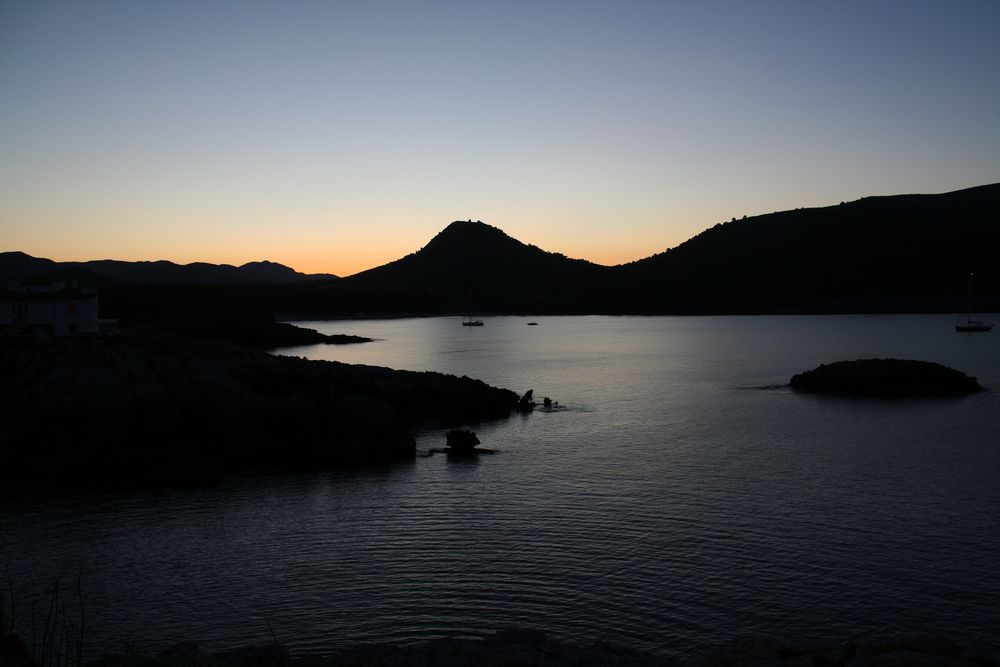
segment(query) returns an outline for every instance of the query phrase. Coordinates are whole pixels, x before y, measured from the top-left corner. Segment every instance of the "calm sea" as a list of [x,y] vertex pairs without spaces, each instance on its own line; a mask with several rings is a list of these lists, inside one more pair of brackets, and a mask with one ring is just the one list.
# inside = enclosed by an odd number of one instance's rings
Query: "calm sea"
[[[286,349],[283,354],[465,375],[558,401],[559,409],[471,427],[495,454],[458,462],[439,454],[396,465],[310,474],[233,479],[211,488],[128,495],[96,494],[20,500],[0,506],[0,564],[14,580],[22,629],[33,599],[40,619],[46,585],[61,574],[73,581],[80,571],[91,650],[158,649],[184,639],[203,640],[211,650],[270,639],[269,627],[296,650],[322,653],[360,642],[417,640],[448,635],[473,635],[512,625],[542,628],[558,639],[602,639],[672,656],[688,656],[720,641],[747,634],[841,638],[937,629],[961,640],[998,640],[1000,618],[1000,334],[955,334],[949,316],[820,316],[812,317],[496,317],[480,328],[462,327],[458,318],[302,323],[325,332],[372,336],[374,344]],[[959,368],[995,390],[966,398],[941,400],[874,400],[800,395],[782,387],[794,373],[834,360],[885,356],[931,360]],[[420,450],[444,445],[439,430],[418,437]],[[63,596],[72,614],[76,593]]]

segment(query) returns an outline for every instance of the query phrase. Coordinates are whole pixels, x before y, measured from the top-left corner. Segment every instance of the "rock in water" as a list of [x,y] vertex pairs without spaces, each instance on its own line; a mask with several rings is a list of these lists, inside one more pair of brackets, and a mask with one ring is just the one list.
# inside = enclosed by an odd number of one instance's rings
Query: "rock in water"
[[446,435],[446,441],[447,445],[453,452],[460,453],[464,453],[472,452],[475,447],[480,444],[480,441],[474,432],[468,430],[458,429],[452,429]]
[[968,376],[957,370],[931,362],[885,358],[887,359],[865,359],[824,364],[812,370],[793,376],[789,385],[794,389],[809,392],[875,396],[950,396],[967,394],[984,390],[975,377]]

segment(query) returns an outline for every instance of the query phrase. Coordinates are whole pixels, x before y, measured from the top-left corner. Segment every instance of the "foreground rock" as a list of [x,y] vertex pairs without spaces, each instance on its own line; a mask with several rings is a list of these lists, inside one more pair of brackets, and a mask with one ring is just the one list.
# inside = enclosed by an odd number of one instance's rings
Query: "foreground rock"
[[457,453],[471,453],[476,446],[480,444],[480,441],[474,432],[468,430],[458,429],[452,429],[446,433],[446,439],[447,447]]
[[440,639],[409,645],[384,645],[364,646],[344,652],[325,661],[317,661],[317,666],[364,667],[375,665],[410,667],[473,667],[477,666],[532,667],[540,665],[555,667],[586,666],[649,667],[668,664],[661,658],[600,641],[581,645],[550,640],[543,631],[528,629],[509,629],[497,632],[482,639]]
[[275,642],[227,653],[213,654],[202,652],[194,642],[184,642],[165,651],[155,658],[138,658],[134,656],[107,656],[89,664],[95,667],[114,667],[138,664],[167,667],[369,667],[475,667],[479,666],[532,667],[543,665],[550,667],[664,667],[673,666],[704,667],[824,666],[883,667],[911,665],[941,667],[997,667],[997,655],[988,649],[966,648],[943,636],[918,634],[882,640],[835,642],[787,642],[765,637],[750,637],[729,642],[692,661],[676,661],[600,641],[584,644],[553,641],[542,631],[527,629],[509,629],[478,639],[445,638],[405,645],[383,644],[361,646],[330,656],[296,656]]
[[92,477],[114,477],[142,482],[198,480],[235,469],[264,465],[283,467],[411,457],[416,453],[411,430],[471,421],[505,418],[516,408],[518,395],[469,378],[276,356],[239,348],[161,335],[107,340],[95,339],[3,342],[0,351],[0,478],[17,479],[47,478],[87,480]]
[[491,449],[479,448],[478,446],[481,442],[475,433],[469,430],[459,429],[451,429],[446,434],[446,447],[442,449],[433,448],[429,450],[429,454],[442,453],[446,454],[451,457],[464,458],[474,458],[481,454],[492,454],[496,452]]
[[995,648],[979,647],[964,647],[944,636],[924,633],[917,633],[898,637],[841,642],[810,641],[788,642],[766,637],[755,637],[739,639],[720,646],[703,657],[685,664],[689,667],[703,667],[784,665],[791,667],[822,665],[852,667],[971,667],[994,667],[1000,664]]
[[519,399],[517,407],[519,412],[530,412],[535,408],[536,404],[533,398],[533,390],[529,390]]
[[830,364],[824,364],[815,369],[793,376],[790,383],[791,387],[799,391],[875,396],[950,396],[968,394],[983,390],[976,379],[956,370],[931,362],[885,358],[835,362]]

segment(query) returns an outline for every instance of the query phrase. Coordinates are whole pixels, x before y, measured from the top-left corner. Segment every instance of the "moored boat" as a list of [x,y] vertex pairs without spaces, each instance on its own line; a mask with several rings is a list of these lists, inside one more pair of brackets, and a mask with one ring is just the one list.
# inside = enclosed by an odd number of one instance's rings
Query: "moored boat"
[[969,276],[968,289],[967,310],[965,322],[957,321],[955,327],[956,332],[988,332],[992,330],[994,324],[971,319],[972,299],[972,285],[973,273],[970,272]]

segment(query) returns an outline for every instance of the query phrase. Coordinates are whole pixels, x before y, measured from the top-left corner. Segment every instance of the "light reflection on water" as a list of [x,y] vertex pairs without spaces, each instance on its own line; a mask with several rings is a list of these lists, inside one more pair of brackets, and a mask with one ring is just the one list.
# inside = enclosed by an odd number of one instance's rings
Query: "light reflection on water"
[[[996,444],[997,391],[955,400],[888,401],[804,396],[779,388],[793,373],[838,359],[890,356],[938,361],[978,376],[984,385],[1000,389],[1000,342],[992,335],[957,335],[942,316],[817,317],[567,318],[489,318],[483,328],[461,327],[458,318],[303,323],[323,331],[377,337],[375,344],[287,349],[288,354],[466,375],[559,401],[566,409],[475,426],[482,442],[499,453],[468,462],[435,456],[397,465],[259,479],[235,479],[208,489],[167,491],[151,495],[56,497],[0,507],[0,542],[5,564],[25,601],[57,574],[81,569],[94,648],[117,648],[119,641],[156,649],[183,639],[203,639],[214,649],[268,639],[267,623],[296,649],[321,652],[360,642],[481,633],[513,624],[544,628],[557,638],[604,639],[670,655],[689,654],[718,641],[748,633],[830,638],[936,628],[962,639],[992,638],[1000,625],[1000,576],[993,561],[1000,542],[1000,449]],[[418,438],[422,450],[443,444],[440,431]]]

